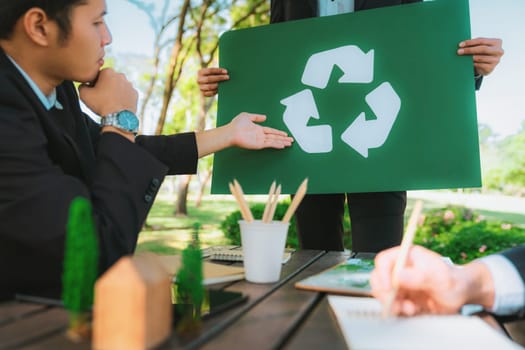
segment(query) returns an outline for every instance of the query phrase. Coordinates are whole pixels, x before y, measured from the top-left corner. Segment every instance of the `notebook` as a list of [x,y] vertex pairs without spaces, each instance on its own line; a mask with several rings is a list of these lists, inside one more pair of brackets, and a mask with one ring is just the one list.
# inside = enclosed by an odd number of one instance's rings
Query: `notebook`
[[[235,262],[239,261],[243,262],[243,254],[241,246],[231,245],[225,245],[221,246],[214,246],[207,248],[203,249],[203,257],[207,257],[211,260],[226,261]],[[283,257],[282,263],[284,264],[289,261],[294,250],[286,247]]]
[[[204,279],[203,284],[208,285],[233,281],[244,279],[244,267],[232,266],[203,261],[203,274]],[[176,273],[179,269],[181,265],[181,255],[158,255],[159,260],[173,277],[174,282],[176,278]]]
[[308,290],[325,292],[337,294],[352,295],[371,296],[371,289],[369,281],[370,274],[374,267],[374,259],[349,258],[344,262],[300,281],[295,283],[295,288]]
[[[306,278],[300,281],[296,282],[295,287],[301,289],[334,294],[364,296],[371,296],[371,287],[369,281],[371,272],[374,268],[374,254],[364,253],[357,253],[362,258],[350,258],[345,261],[319,273]],[[446,262],[452,264],[452,261],[447,257],[442,257]]]
[[377,299],[366,297],[356,297],[329,295],[328,300],[330,307],[335,315],[347,345],[350,349],[366,350],[370,349],[407,350],[433,349],[446,350],[456,349],[460,350],[471,349],[479,350],[484,349],[513,350],[523,349],[498,330],[494,329],[477,316],[447,315],[432,315],[403,318],[392,318],[382,319],[381,314],[381,305]]

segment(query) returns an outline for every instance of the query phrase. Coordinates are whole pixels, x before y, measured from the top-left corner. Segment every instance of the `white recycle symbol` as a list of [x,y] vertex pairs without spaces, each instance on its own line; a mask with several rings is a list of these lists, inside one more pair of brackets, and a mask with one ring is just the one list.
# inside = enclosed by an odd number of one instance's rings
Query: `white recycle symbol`
[[[400,109],[401,101],[389,82],[384,82],[366,95],[365,100],[377,118],[373,120],[365,120],[365,113],[361,112],[342,134],[341,139],[348,145],[364,157],[368,158],[368,149],[381,147],[388,137]],[[334,65],[338,66],[344,74],[337,82],[342,83],[372,83],[374,73],[374,49],[365,54],[358,46],[348,45],[337,48],[313,54],[308,60],[301,80],[304,85],[321,89],[326,89]],[[332,136],[332,127],[328,125],[307,126],[310,118],[321,119],[311,89],[305,89],[280,101],[286,107],[283,117],[283,121],[290,131],[301,149],[307,153],[324,153],[331,152],[333,147]]]

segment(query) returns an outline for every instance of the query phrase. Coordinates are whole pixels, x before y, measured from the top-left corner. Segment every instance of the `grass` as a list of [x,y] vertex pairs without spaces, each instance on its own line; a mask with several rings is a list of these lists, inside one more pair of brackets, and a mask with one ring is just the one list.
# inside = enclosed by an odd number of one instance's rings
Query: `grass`
[[[190,198],[188,202],[188,217],[177,217],[173,215],[175,201],[166,197],[158,197],[155,202],[147,219],[146,224],[139,237],[137,251],[150,251],[161,254],[174,254],[185,248],[191,237],[193,224],[198,221],[202,226],[200,233],[201,243],[203,247],[222,244],[228,244],[220,228],[221,223],[227,215],[238,208],[236,203],[231,196],[205,196],[200,207],[195,207],[195,201]],[[525,214],[509,213],[485,210],[474,210],[489,220],[500,220],[525,227]],[[424,200],[424,211],[437,208],[444,207],[441,203]],[[409,197],[405,214],[406,221],[412,210],[415,200]],[[255,197],[250,199],[250,205],[257,202],[264,203],[264,198]],[[285,196],[280,199],[284,200]]]
[[200,232],[200,238],[203,247],[227,243],[220,229],[220,223],[228,214],[238,208],[236,202],[232,199],[218,199],[209,196],[204,199],[199,208],[195,207],[195,203],[191,198],[188,202],[188,217],[178,217],[173,215],[175,202],[166,198],[157,198],[146,220],[146,224],[139,237],[137,251],[151,251],[163,254],[173,254],[186,247],[187,243],[191,238],[193,224],[199,222],[202,226]]

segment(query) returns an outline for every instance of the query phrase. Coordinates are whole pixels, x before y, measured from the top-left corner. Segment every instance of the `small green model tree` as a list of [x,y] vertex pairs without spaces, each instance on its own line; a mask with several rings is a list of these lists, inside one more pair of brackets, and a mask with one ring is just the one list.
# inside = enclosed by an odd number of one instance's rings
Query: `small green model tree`
[[203,274],[202,259],[202,255],[199,238],[200,223],[195,223],[192,240],[187,247],[182,252],[181,269],[177,272],[176,281],[176,298],[177,310],[182,317],[178,327],[179,334],[192,334],[200,328],[201,320],[201,308],[204,298]]
[[94,285],[97,277],[99,252],[97,236],[90,202],[84,198],[78,197],[71,202],[66,230],[65,249],[62,282],[63,286],[62,293],[62,298],[65,308],[69,311],[70,321],[68,336],[75,341],[79,341],[89,338],[91,332],[89,320],[90,310],[93,304],[94,294]]

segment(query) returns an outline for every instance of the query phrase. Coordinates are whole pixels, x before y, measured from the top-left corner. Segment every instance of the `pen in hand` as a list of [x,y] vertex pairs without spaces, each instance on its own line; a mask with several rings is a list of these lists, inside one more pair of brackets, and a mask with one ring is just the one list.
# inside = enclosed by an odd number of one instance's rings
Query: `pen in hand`
[[417,222],[422,210],[422,201],[418,200],[415,204],[414,208],[409,219],[408,225],[402,240],[400,251],[395,263],[392,274],[392,288],[387,297],[387,299],[383,309],[383,318],[391,317],[392,306],[397,294],[398,286],[398,277],[401,270],[405,266],[411,244],[412,245],[417,227]]

